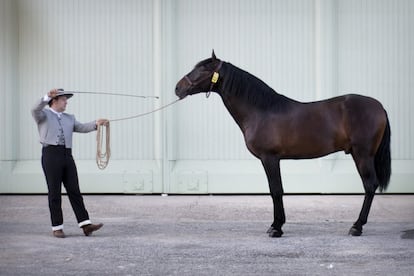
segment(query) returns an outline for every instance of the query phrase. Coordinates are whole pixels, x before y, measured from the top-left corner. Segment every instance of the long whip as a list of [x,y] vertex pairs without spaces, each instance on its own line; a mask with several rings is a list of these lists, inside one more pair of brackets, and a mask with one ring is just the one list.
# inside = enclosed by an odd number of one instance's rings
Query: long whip
[[96,91],[82,91],[72,90],[74,91],[68,90],[64,90],[64,92],[67,92],[77,94],[88,94],[99,95],[118,96],[128,97],[147,98],[152,98],[159,99],[159,97],[158,96],[140,95],[131,94],[119,93],[112,93]]

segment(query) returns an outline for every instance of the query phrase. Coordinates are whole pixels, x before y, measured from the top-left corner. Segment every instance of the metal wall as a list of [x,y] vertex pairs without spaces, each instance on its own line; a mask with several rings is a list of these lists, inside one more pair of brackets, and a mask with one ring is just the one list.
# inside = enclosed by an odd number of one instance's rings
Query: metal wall
[[19,134],[15,127],[18,123],[18,117],[15,111],[18,107],[20,96],[18,92],[18,30],[17,1],[0,1],[0,91],[0,119],[2,126],[0,137],[0,160],[5,160],[0,162],[0,191],[8,192],[10,185],[4,178],[12,169],[13,160],[17,158],[18,143],[15,141]]
[[[290,0],[243,1],[159,0],[154,1],[76,0],[5,0],[0,3],[0,54],[2,58],[0,80],[2,102],[0,114],[5,126],[0,142],[0,193],[29,193],[46,191],[40,164],[40,148],[36,126],[29,112],[34,102],[53,87],[62,87],[68,90],[101,91],[160,96],[160,100],[88,95],[76,95],[70,99],[67,112],[75,114],[78,120],[85,122],[101,117],[112,119],[126,117],[151,110],[173,101],[175,83],[199,61],[210,56],[213,48],[217,56],[259,77],[280,93],[300,101],[312,101],[347,93],[358,93],[375,97],[383,103],[389,114],[392,130],[393,175],[389,192],[414,192],[409,180],[413,175],[414,147],[410,144],[414,129],[412,105],[414,101],[411,91],[413,84],[412,76],[414,32],[414,2],[385,0],[378,1]],[[145,117],[111,124],[112,159],[104,172],[97,169],[94,161],[96,148],[95,134],[75,134],[74,155],[77,162],[83,191],[98,193],[116,192],[137,193],[264,193],[268,191],[266,178],[261,164],[248,153],[241,133],[218,96],[213,94],[208,100],[202,94],[189,97],[164,111]],[[364,191],[351,158],[340,152],[320,159],[297,161],[282,161],[282,175],[286,192],[323,193],[351,193]]]

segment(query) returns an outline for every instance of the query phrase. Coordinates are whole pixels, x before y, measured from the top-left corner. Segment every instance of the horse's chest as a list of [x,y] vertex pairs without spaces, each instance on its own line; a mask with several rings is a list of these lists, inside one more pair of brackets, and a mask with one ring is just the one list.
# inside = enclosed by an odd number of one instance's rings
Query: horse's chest
[[283,144],[286,144],[288,138],[284,132],[283,121],[270,121],[262,118],[258,118],[258,120],[252,121],[242,130],[244,135],[246,145],[249,150],[256,156],[260,156],[263,152],[267,152],[271,151],[276,153],[280,150]]

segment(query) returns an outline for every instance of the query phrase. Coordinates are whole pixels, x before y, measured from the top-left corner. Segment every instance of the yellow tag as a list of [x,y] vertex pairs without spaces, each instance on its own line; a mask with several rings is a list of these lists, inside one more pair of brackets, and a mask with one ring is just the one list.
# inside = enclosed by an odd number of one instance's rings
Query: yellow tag
[[219,77],[219,73],[218,72],[214,72],[211,80],[212,83],[217,83]]

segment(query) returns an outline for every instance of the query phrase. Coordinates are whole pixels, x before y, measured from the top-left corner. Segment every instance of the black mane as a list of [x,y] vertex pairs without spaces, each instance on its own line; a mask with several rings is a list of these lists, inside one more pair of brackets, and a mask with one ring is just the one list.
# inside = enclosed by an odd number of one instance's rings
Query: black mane
[[[223,92],[229,94],[242,98],[250,104],[263,111],[267,110],[280,111],[286,110],[291,105],[289,104],[295,101],[278,93],[261,80],[253,75],[229,63],[224,63],[223,68],[225,72],[223,87]],[[206,60],[199,62],[203,64]]]

